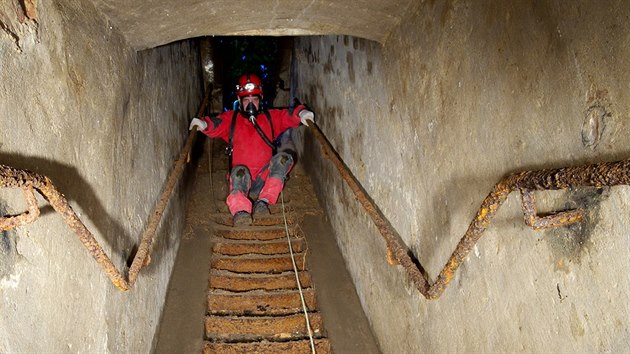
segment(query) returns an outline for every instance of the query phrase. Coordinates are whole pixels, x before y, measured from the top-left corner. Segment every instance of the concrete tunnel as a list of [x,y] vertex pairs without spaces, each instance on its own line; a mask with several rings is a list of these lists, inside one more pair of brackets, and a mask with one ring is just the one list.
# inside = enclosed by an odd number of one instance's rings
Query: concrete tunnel
[[[271,2],[72,0],[57,1],[9,0],[0,3],[0,165],[32,171],[53,181],[118,269],[127,269],[171,171],[187,139],[189,118],[195,116],[204,95],[203,50],[211,36],[273,36],[291,41],[291,93],[309,104],[323,133],[427,278],[435,280],[477,213],[482,202],[498,181],[514,172],[626,161],[630,156],[630,5],[625,1],[385,1],[275,1]],[[627,185],[535,191],[540,213],[579,208],[585,211],[581,222],[538,232],[524,223],[520,194],[511,192],[482,236],[463,260],[441,297],[430,301],[419,292],[404,266],[388,264],[388,244],[334,166],[320,151],[308,128],[295,133],[303,170],[309,178],[351,280],[380,353],[505,352],[630,352],[630,190]],[[35,194],[42,214],[32,223],[2,231],[0,242],[0,353],[86,352],[139,353],[155,352],[170,281],[185,230],[187,203],[193,196],[194,171],[188,168],[175,188],[158,228],[149,263],[131,290],[119,292],[45,197]],[[1,186],[0,216],[18,215],[28,208],[20,188]]]

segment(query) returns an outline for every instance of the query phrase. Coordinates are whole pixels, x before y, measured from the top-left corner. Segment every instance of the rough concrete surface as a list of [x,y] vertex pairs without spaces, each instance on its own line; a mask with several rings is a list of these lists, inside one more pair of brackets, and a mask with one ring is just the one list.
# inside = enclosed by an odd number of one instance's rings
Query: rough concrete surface
[[[192,42],[185,42],[137,53],[91,3],[83,1],[37,2],[10,0],[0,4],[0,163],[37,172],[51,178],[120,270],[125,271],[161,190],[186,137],[189,117],[195,114],[201,91],[197,46]],[[0,234],[0,353],[123,352],[149,352],[157,326],[183,223],[184,193],[177,187],[154,245],[151,265],[142,271],[134,289],[127,293],[120,293],[75,236],[43,198],[39,197],[42,214],[33,224]],[[0,189],[0,207],[4,215],[21,213],[25,206],[22,194],[17,190]],[[36,12],[25,13],[24,3],[36,5]]]
[[91,1],[104,11],[132,45],[138,49],[150,48],[186,38],[216,35],[263,35],[290,36],[341,33],[383,42],[400,21],[413,0],[395,1],[369,0],[341,1],[299,0],[280,0],[263,2],[231,1],[223,0],[215,1],[181,0],[176,2],[165,0],[153,1],[99,0]]
[[[629,158],[630,154],[630,115],[627,60],[630,56],[629,5],[621,1],[603,4],[590,2],[484,2],[434,1],[416,3],[384,45],[347,36],[298,38],[298,89],[318,115],[318,124],[433,280],[439,273],[491,187],[509,172]],[[330,162],[314,158],[309,163],[357,290],[384,353],[451,352],[628,352],[630,305],[627,300],[630,282],[624,271],[629,267],[630,187],[613,187],[602,192],[538,192],[538,200],[546,211],[570,207],[580,200],[589,208],[587,220],[582,224],[559,230],[534,232],[523,224],[519,196],[513,193],[439,300],[426,301],[407,280],[402,268],[387,265],[383,240]],[[307,141],[306,149],[318,150],[316,143]]]
[[191,189],[192,195],[188,202],[186,214],[186,224],[166,296],[165,305],[160,322],[159,331],[156,335],[154,353],[200,353],[203,347],[204,337],[204,329],[203,325],[207,309],[208,272],[210,263],[212,243],[210,237],[202,237],[209,229],[209,223],[205,212],[213,203],[213,196],[207,192],[210,182],[208,164],[202,162],[195,172],[195,181]]
[[[312,107],[325,134],[431,277],[435,278],[492,185],[509,172],[621,159],[630,156],[630,70],[630,5],[625,1],[467,1],[447,0],[380,2],[276,2],[267,7],[235,2],[129,2],[113,0],[39,2],[10,0],[0,3],[0,162],[51,176],[120,269],[128,260],[185,136],[186,126],[198,103],[201,85],[196,43],[187,41],[140,52],[133,51],[199,35],[257,34],[333,34],[298,38],[292,91]],[[518,195],[511,195],[441,298],[430,302],[419,295],[400,268],[388,265],[381,237],[330,163],[318,156],[318,147],[302,134],[309,167],[362,304],[384,353],[450,352],[630,352],[629,293],[630,192],[626,186],[597,191],[541,192],[536,195],[545,210],[583,205],[589,206],[585,223],[564,229],[536,233],[523,225]],[[161,229],[151,266],[143,271],[135,289],[123,295],[113,288],[91,257],[41,197],[42,216],[32,225],[2,233],[0,248],[0,352],[147,352],[151,346],[183,225],[184,193],[178,190]],[[0,212],[17,215],[25,205],[18,190],[0,190]]]
[[333,345],[334,352],[339,354],[344,353],[351,354],[355,353],[370,354],[380,354],[378,343],[364,314],[351,278],[335,240],[334,234],[327,219],[321,215],[306,215],[303,227],[311,252],[310,259],[310,268],[313,275],[313,280],[319,295],[318,302],[324,317],[328,337]]

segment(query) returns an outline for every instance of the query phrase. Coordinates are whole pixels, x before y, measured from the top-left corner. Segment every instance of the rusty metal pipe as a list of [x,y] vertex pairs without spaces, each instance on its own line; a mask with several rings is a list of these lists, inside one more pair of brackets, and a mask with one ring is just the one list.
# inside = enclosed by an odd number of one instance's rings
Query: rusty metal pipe
[[[142,267],[150,264],[150,255],[155,234],[175,187],[182,175],[186,165],[190,160],[190,154],[197,135],[197,129],[195,126],[189,133],[185,144],[170,174],[165,187],[159,199],[154,212],[151,215],[147,228],[143,234],[142,239],[137,253],[132,262],[129,272],[129,280],[131,284],[134,284]],[[211,94],[211,90],[207,88],[205,95],[197,114],[197,118],[202,115],[209,100]]]
[[[129,285],[107,255],[105,253],[92,234],[80,220],[67,201],[64,195],[60,193],[48,177],[29,171],[14,168],[0,164],[0,187],[15,188],[20,188],[25,191],[35,189],[46,198],[51,205],[63,218],[66,223],[77,235],[83,244],[102,267],[112,282],[121,290],[129,290]],[[0,225],[4,231],[32,222],[37,218],[27,219],[22,219],[19,224],[6,223],[6,221],[16,217],[3,218],[0,218]],[[39,210],[35,199],[35,206],[39,215]],[[27,213],[31,213],[30,205]]]
[[[60,193],[48,177],[26,170],[18,169],[0,164],[0,187],[13,188],[20,188],[24,191],[29,210],[19,215],[10,217],[0,217],[0,230],[8,230],[34,221],[40,213],[33,191],[34,189],[44,196],[52,206],[63,218],[66,223],[105,272],[113,284],[122,291],[126,291],[133,287],[143,266],[149,265],[150,259],[150,254],[157,229],[175,186],[181,177],[190,154],[196,135],[196,128],[189,132],[185,145],[169,175],[165,188],[161,194],[157,204],[149,219],[148,225],[142,236],[140,245],[130,267],[127,280],[116,267],[87,227],[83,224],[70,205],[64,195]],[[211,92],[207,90],[197,115],[199,116],[203,113]]]
[[25,186],[21,188],[23,192],[27,205],[28,210],[21,214],[12,217],[0,218],[0,230],[8,230],[22,225],[27,224],[33,221],[40,215],[40,211],[38,207],[36,198],[32,186]]
[[511,192],[518,191],[523,195],[523,210],[526,223],[535,229],[558,227],[580,222],[584,213],[580,210],[571,210],[544,217],[536,217],[535,202],[532,191],[555,190],[580,187],[608,187],[620,185],[630,185],[630,159],[612,162],[561,168],[526,171],[512,174],[498,182],[482,203],[476,215],[438,276],[435,282],[431,282],[421,265],[411,259],[409,250],[403,244],[400,237],[376,205],[367,194],[317,126],[309,122],[310,131],[319,142],[323,155],[335,165],[346,182],[373,221],[386,242],[388,263],[401,265],[406,271],[409,279],[414,283],[418,291],[428,299],[438,299],[446,288],[460,265],[490,224],[492,218]]

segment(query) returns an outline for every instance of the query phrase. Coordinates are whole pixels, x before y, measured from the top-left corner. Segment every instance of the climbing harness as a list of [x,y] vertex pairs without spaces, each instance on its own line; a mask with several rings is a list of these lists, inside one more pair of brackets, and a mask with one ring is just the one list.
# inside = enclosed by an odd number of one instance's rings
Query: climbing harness
[[307,309],[305,302],[304,296],[299,277],[298,269],[296,263],[289,232],[288,228],[288,224],[285,209],[285,205],[283,196],[283,192],[281,190],[280,197],[282,206],[282,210],[283,218],[287,240],[294,272],[300,296],[303,311],[305,318],[307,329],[309,336],[310,343],[312,354],[316,354],[313,335]]
[[[277,147],[276,146],[265,134],[257,123],[255,117],[251,115],[250,120],[250,121],[253,125],[255,129],[262,139],[272,150],[272,155],[275,155],[277,151]],[[274,139],[274,131],[272,121],[269,113],[266,109],[264,112],[270,124],[272,136],[272,139]]]
[[232,159],[233,149],[233,140],[234,132],[236,124],[236,120],[238,113],[239,112],[235,109],[233,113],[233,114],[230,126],[229,138],[227,147],[225,148],[225,152],[228,157],[228,174],[231,173],[233,162],[232,164],[233,158]]
[[[228,171],[232,172],[231,171],[233,166],[232,160],[233,146],[233,141],[234,133],[236,125],[236,121],[238,117],[238,110],[235,108],[230,125],[230,130],[229,135],[228,144],[225,151],[228,156]],[[260,136],[263,140],[272,150],[272,155],[275,155],[277,151],[277,145],[270,140],[264,133],[257,123],[255,118],[252,114],[248,120],[252,123],[255,129]],[[263,112],[269,122],[271,130],[272,139],[276,138],[275,137],[273,122],[271,116],[268,110],[264,108]]]

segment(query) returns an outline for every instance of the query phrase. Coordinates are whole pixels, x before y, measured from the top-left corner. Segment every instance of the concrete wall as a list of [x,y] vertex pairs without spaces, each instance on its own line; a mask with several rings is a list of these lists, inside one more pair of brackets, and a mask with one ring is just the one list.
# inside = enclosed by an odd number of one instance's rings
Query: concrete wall
[[[307,37],[297,39],[298,78],[298,93],[317,113],[319,126],[433,279],[437,276],[492,186],[507,174],[516,171],[622,159],[630,156],[630,70],[630,6],[624,1],[463,2],[438,0],[418,2],[383,45],[347,36]],[[535,232],[524,225],[518,194],[511,195],[439,300],[426,301],[407,280],[402,268],[387,265],[383,240],[332,166],[307,139],[304,161],[308,164],[368,316],[384,353],[459,352],[630,352],[629,256],[630,244],[630,187],[564,192],[537,192],[543,210],[580,206],[588,207],[587,220],[579,225],[551,231]]]
[[[65,195],[119,269],[123,269],[136,245],[187,135],[187,123],[199,104],[202,85],[197,45],[192,42],[183,42],[141,52],[133,51],[119,33],[89,2],[79,0],[28,2],[10,0],[0,5],[0,151],[0,163],[48,175]],[[25,352],[110,352],[145,353],[150,351],[161,311],[183,224],[184,190],[179,186],[166,213],[155,244],[151,265],[142,271],[134,289],[126,293],[118,292],[76,237],[42,197],[38,198],[43,213],[33,224],[0,234],[0,353]],[[3,215],[21,213],[24,209],[23,196],[16,189],[1,189],[0,206]],[[39,3],[29,16],[23,3]]]

